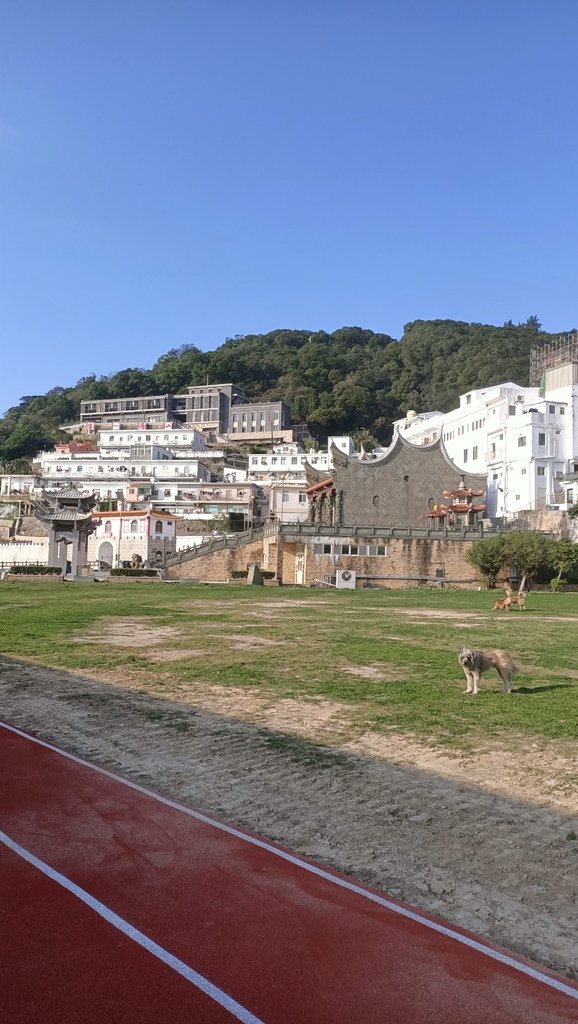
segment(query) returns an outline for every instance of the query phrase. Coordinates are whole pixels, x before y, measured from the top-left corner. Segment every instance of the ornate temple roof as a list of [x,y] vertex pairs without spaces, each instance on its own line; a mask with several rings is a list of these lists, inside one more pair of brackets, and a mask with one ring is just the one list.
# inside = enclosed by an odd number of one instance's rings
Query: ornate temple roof
[[73,508],[59,508],[48,511],[36,512],[37,517],[42,521],[53,522],[89,521],[92,520],[92,512]]
[[68,488],[66,489],[58,489],[51,491],[46,490],[45,493],[48,497],[55,498],[59,500],[65,498],[68,502],[73,499],[86,502],[87,499],[92,498],[96,499],[94,493],[88,490],[81,490],[74,488]]

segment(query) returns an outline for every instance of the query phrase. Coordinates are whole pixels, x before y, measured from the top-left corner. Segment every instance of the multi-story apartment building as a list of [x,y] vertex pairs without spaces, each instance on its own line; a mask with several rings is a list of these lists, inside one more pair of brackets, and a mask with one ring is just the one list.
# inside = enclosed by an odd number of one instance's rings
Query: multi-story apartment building
[[81,401],[80,420],[85,432],[132,430],[165,432],[171,429],[184,427],[201,432],[205,438],[214,441],[218,438],[242,440],[258,437],[292,440],[291,411],[288,405],[282,401],[274,402],[250,403],[243,392],[236,384],[227,383],[189,387],[186,394]]
[[173,429],[172,425],[163,429],[145,428],[127,428],[115,429],[102,427],[98,432],[98,447],[103,456],[110,458],[130,458],[133,453],[145,446],[153,445],[163,449],[175,458],[189,459],[193,456],[198,457],[212,456],[214,449],[208,448],[203,433],[192,428]]
[[111,455],[101,451],[74,453],[59,451],[41,453],[35,461],[36,472],[35,483],[37,492],[62,486],[74,486],[94,493],[100,501],[116,501],[123,508],[160,510],[207,520],[228,512],[240,514],[248,527],[261,523],[268,516],[268,499],[266,490],[255,482],[247,483],[245,471],[225,466],[221,480],[216,480],[211,468],[198,457],[177,457],[159,445],[152,444],[130,445],[129,453]]
[[406,417],[395,422],[394,429],[414,444],[427,445],[441,438],[451,460],[466,472],[487,474],[487,516],[510,519],[528,510],[556,507],[565,510],[578,500],[578,490],[575,476],[578,472],[578,338],[564,346],[554,345],[544,353],[539,382],[527,388],[508,382],[467,392],[461,396],[458,408],[444,414],[438,411],[419,414],[409,411]]

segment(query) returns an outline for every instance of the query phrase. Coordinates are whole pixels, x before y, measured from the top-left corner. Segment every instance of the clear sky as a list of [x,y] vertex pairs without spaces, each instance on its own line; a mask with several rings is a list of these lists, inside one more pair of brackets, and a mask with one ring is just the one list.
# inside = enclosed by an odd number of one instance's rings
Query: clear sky
[[85,375],[151,365],[166,350],[188,343],[212,350],[228,336],[287,328],[326,329],[355,324],[400,337],[404,322],[420,318],[451,318],[500,324],[537,314],[547,331],[564,331],[577,326],[578,0],[245,0],[5,0],[0,9],[0,414],[22,396],[72,384]]

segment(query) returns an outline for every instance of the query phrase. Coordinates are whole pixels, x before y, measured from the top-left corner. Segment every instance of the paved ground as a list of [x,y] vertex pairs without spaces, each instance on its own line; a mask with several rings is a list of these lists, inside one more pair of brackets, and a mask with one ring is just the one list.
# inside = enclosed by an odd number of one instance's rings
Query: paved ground
[[147,791],[0,723],[0,871],[3,914],[0,949],[4,972],[0,998],[2,1018],[14,1024],[40,1020],[90,1024],[109,1019],[122,1024],[241,1021],[306,1024],[436,1022],[553,1024],[578,1020],[578,988],[565,979],[548,973],[289,852]]

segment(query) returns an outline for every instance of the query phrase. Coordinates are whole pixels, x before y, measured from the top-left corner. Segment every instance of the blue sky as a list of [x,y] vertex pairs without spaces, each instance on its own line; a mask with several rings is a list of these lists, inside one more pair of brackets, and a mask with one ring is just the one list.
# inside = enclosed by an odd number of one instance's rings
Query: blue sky
[[496,323],[537,314],[548,331],[563,331],[578,326],[577,266],[578,4],[573,0],[240,0],[5,0],[0,15],[0,414],[22,396],[131,366],[149,367],[167,349],[190,343],[212,350],[228,336],[284,328],[331,329],[354,324],[400,337],[405,322],[420,318],[449,318]]

